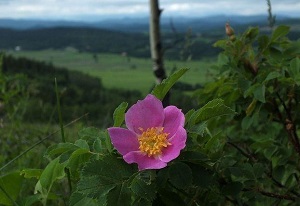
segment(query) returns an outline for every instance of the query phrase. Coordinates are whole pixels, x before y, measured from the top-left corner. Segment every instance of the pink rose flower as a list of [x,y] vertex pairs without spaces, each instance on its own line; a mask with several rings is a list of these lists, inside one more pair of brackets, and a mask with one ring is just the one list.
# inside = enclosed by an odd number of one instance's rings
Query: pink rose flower
[[162,102],[153,95],[149,94],[144,100],[140,100],[129,109],[125,115],[125,123],[128,129],[124,128],[116,127],[107,128],[113,145],[122,156],[125,161],[130,164],[133,163],[137,163],[139,170],[152,169],[160,169],[166,167],[168,162],[178,157],[181,151],[186,145],[187,134],[184,128],[185,117],[181,110],[174,106],[170,106],[163,108]]

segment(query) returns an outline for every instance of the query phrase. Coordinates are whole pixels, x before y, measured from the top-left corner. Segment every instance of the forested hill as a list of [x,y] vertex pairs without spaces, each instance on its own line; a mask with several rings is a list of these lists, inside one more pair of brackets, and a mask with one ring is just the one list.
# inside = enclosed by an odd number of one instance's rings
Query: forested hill
[[139,33],[125,33],[101,29],[80,27],[76,28],[64,27],[57,27],[55,28],[31,29],[25,30],[0,29],[0,49],[14,49],[18,46],[25,50],[39,50],[51,48],[56,49],[62,49],[66,47],[74,47],[80,51],[99,52],[119,53],[124,52],[130,53],[136,55],[145,56],[149,54],[148,43],[148,38],[146,35]]
[[[43,27],[27,29],[21,29],[3,28],[0,23],[0,50],[13,50],[16,48],[24,50],[64,49],[67,47],[71,47],[81,51],[95,53],[113,53],[118,54],[125,53],[130,56],[148,58],[150,58],[149,37],[147,32],[132,32],[135,29],[130,29],[131,32],[122,31],[118,30],[120,25],[116,24],[112,24],[115,28],[110,30],[106,29],[79,25],[51,27]],[[186,59],[190,57],[197,59],[215,57],[219,51],[212,46],[216,41],[226,37],[224,29],[225,20],[223,17],[223,22],[219,18],[218,23],[205,22],[206,24],[196,21],[177,21],[174,25],[174,31],[168,31],[165,22],[162,27],[163,47],[168,48],[165,52],[165,57],[172,59]],[[260,26],[262,31],[270,31],[266,23],[261,23],[257,20],[253,23],[246,19],[241,19],[239,23],[236,19],[233,26],[237,34],[251,26]],[[300,33],[300,21],[293,19],[287,19],[284,25],[290,25],[292,29],[288,36],[293,40],[299,39]],[[199,27],[207,28],[202,30],[183,30],[189,25],[196,25]],[[135,23],[127,27],[144,28],[148,26]],[[261,22],[262,17],[258,18]],[[284,23],[283,20],[278,22]],[[168,28],[171,26],[168,23]]]
[[[148,58],[150,57],[149,38],[148,34],[140,33],[125,33],[117,31],[112,31],[94,28],[80,27],[58,27],[54,28],[46,28],[22,30],[4,29],[0,29],[0,50],[13,50],[18,47],[23,50],[63,49],[67,47],[72,47],[80,51],[96,53],[114,53],[118,54],[125,53],[130,56]],[[186,39],[186,33],[179,33],[177,34],[167,33],[163,35],[163,46],[169,48],[164,55],[168,58],[177,59],[180,57],[180,53],[192,53],[194,59],[198,59],[202,57],[208,57],[217,55],[217,50],[211,46],[217,39],[222,37],[212,34],[203,34],[199,39],[196,34],[191,34],[190,39]],[[188,51],[184,51],[187,41],[191,41],[193,38],[193,43],[189,45]],[[224,32],[220,32],[222,36]]]

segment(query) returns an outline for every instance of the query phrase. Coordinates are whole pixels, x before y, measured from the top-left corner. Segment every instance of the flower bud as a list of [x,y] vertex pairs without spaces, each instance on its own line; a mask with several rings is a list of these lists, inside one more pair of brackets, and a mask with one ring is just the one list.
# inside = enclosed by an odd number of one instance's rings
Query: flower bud
[[226,23],[225,28],[226,33],[229,37],[233,35],[234,35],[234,31],[233,28],[228,24],[230,23]]

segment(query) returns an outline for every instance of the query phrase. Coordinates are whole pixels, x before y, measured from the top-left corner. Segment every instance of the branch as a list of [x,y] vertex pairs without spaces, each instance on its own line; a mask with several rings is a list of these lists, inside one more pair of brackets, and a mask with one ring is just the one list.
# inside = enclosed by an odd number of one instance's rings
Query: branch
[[229,141],[227,141],[227,145],[228,144],[236,149],[244,156],[249,159],[253,162],[256,162],[257,160],[253,155],[246,152],[240,147],[234,143]]
[[298,136],[296,130],[295,124],[292,118],[291,112],[291,108],[288,108],[283,100],[280,96],[278,92],[276,92],[276,95],[283,107],[287,118],[284,120],[282,115],[276,102],[276,100],[273,101],[274,105],[275,105],[275,109],[279,118],[282,120],[282,123],[284,127],[288,134],[290,142],[291,142],[294,147],[294,148],[299,155],[300,157],[300,144]]
[[268,192],[261,189],[256,190],[263,195],[266,196],[278,199],[285,200],[296,201],[296,197],[293,197],[289,195],[283,195],[275,193]]

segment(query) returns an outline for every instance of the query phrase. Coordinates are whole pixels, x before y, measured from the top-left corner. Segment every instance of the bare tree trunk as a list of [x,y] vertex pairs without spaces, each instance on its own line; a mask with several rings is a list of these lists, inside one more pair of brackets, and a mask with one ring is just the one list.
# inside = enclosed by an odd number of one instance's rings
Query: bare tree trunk
[[[159,7],[159,0],[149,0],[150,6],[150,40],[151,52],[151,56],[153,63],[153,70],[158,84],[162,82],[162,80],[166,78],[166,74],[163,63],[163,58],[162,45],[160,35],[160,15],[162,11]],[[165,106],[169,105],[169,92],[165,97],[163,101],[163,105]]]

